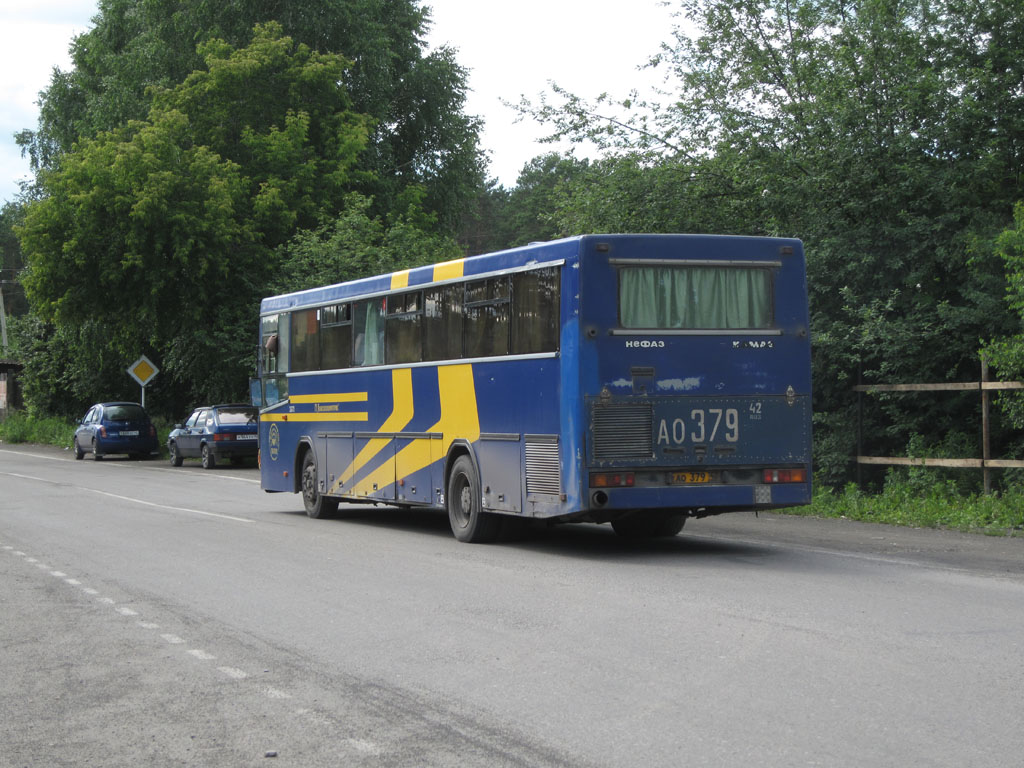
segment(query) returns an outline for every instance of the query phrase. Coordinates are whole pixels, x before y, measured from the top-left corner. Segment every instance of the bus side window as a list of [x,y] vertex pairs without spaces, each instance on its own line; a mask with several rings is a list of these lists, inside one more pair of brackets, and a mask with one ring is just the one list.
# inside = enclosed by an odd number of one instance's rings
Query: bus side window
[[261,364],[261,372],[265,374],[277,372],[277,367],[279,352],[278,315],[272,315],[261,318]]
[[508,351],[510,310],[509,293],[509,280],[507,276],[503,276],[467,283],[465,290],[465,306],[463,335],[464,355],[468,358],[507,355]]
[[463,285],[449,285],[427,290],[424,294],[424,360],[436,361],[462,358],[463,314],[462,309]]
[[320,331],[321,353],[321,369],[326,370],[345,368],[349,366],[352,354],[352,325],[350,311],[352,306],[348,304],[340,304],[324,307],[321,311],[321,327]]
[[388,364],[395,364],[421,362],[423,358],[422,343],[423,317],[421,292],[415,292],[389,296],[387,304],[386,355]]
[[513,307],[511,340],[512,344],[511,354],[524,354],[554,352],[558,350],[559,314],[560,310],[559,273],[558,268],[546,268],[513,274]]
[[355,305],[354,311],[353,346],[353,365],[358,366],[378,365],[384,363],[385,330],[384,301],[383,297],[360,302]]
[[292,313],[291,322],[291,371],[311,371],[320,369],[319,322],[319,310],[311,309]]

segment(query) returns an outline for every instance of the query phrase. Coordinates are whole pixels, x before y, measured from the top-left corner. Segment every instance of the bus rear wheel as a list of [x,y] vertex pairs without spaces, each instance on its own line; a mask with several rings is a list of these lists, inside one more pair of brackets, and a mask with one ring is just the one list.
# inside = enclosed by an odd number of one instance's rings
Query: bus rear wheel
[[446,499],[451,529],[457,540],[469,543],[481,543],[495,541],[501,528],[501,519],[496,515],[483,511],[479,480],[472,460],[467,456],[461,456],[454,463],[449,480]]
[[629,539],[658,538],[667,538],[676,536],[683,529],[686,519],[684,512],[657,512],[633,511],[611,521],[613,529],[617,535]]
[[304,456],[301,474],[301,490],[305,511],[310,518],[319,519],[329,518],[337,512],[339,503],[337,499],[326,497],[319,493],[316,461],[312,451],[308,451]]

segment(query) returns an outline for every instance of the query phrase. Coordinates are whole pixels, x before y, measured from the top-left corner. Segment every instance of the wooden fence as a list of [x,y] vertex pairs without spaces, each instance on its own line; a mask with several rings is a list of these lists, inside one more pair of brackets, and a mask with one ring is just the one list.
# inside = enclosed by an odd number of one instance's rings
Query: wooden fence
[[[981,366],[981,381],[975,382],[931,384],[894,384],[858,385],[853,388],[858,394],[858,471],[861,465],[892,465],[982,469],[984,490],[987,495],[991,490],[990,468],[1024,468],[1024,460],[992,459],[990,453],[989,398],[990,391],[1024,389],[1024,382],[1010,382],[988,381],[988,364],[983,358]],[[932,392],[937,391],[978,391],[981,397],[982,419],[982,458],[935,458],[875,457],[862,455],[862,394],[866,392]]]

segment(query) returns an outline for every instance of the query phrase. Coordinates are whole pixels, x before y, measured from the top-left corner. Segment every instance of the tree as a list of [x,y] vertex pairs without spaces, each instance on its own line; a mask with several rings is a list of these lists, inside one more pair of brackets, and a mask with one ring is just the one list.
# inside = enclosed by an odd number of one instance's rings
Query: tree
[[216,39],[237,50],[248,45],[254,25],[276,22],[295,43],[323,55],[341,54],[353,63],[340,74],[354,112],[369,116],[372,126],[367,150],[360,159],[359,191],[374,198],[375,211],[386,215],[409,185],[426,189],[425,207],[438,215],[437,225],[452,232],[465,205],[483,182],[483,158],[478,148],[479,121],[465,114],[466,74],[447,48],[425,54],[423,36],[429,21],[428,11],[413,0],[230,0],[213,4],[202,0],[168,3],[139,0],[101,0],[93,28],[77,37],[72,43],[72,72],[56,71],[42,97],[39,129],[20,133],[19,142],[39,169],[50,167],[77,142],[149,116],[153,89],[172,90],[194,71],[205,69],[206,43]]
[[[73,151],[62,154],[56,167],[39,173],[45,197],[29,204],[20,237],[29,265],[23,282],[36,314],[69,343],[70,368],[105,365],[90,381],[109,381],[133,357],[143,352],[164,361],[165,375],[185,398],[236,399],[244,389],[245,373],[251,364],[258,300],[274,271],[274,247],[288,240],[298,225],[312,225],[341,208],[343,191],[367,134],[365,118],[352,113],[339,78],[346,62],[340,56],[319,54],[282,36],[278,26],[257,27],[250,46],[237,50],[218,40],[204,46],[208,69],[194,73],[176,88],[156,92],[148,121],[131,123],[77,143]],[[103,330],[85,338],[67,330],[87,322]],[[69,383],[55,379],[57,392]]]
[[24,266],[24,260],[14,228],[23,221],[24,211],[21,205],[14,203],[5,203],[0,210],[0,288],[3,292],[4,306],[9,315],[21,315],[26,313],[28,309],[23,290],[17,282]]
[[[679,28],[652,63],[668,71],[672,98],[661,105],[603,98],[592,104],[556,89],[557,102],[524,107],[553,126],[556,136],[595,141],[610,153],[586,195],[562,199],[557,217],[595,227],[604,219],[637,212],[644,227],[697,224],[714,231],[799,236],[807,245],[814,345],[817,460],[830,483],[847,478],[856,435],[851,388],[860,371],[867,382],[976,380],[980,338],[1007,331],[1012,319],[999,299],[1002,276],[998,260],[972,249],[1005,225],[1013,202],[1021,197],[1024,123],[1024,22],[1016,0],[684,0],[679,4],[690,26]],[[943,443],[950,429],[974,436],[978,418],[976,405],[923,401],[910,410],[887,398],[876,423],[867,424],[877,452],[901,452],[915,434],[925,446]]]
[[417,199],[410,199],[407,211],[389,224],[372,216],[370,200],[354,192],[349,198],[341,215],[313,230],[301,231],[288,243],[280,248],[280,272],[274,287],[274,292],[283,293],[342,282],[379,274],[457,258],[463,254],[457,244],[449,238],[432,232],[428,222],[423,222]]
[[[1005,262],[1007,278],[1006,301],[1020,321],[1012,334],[992,340],[984,352],[1004,380],[1024,380],[1024,202],[1018,202],[1014,210],[1014,224],[999,234],[991,248]],[[1013,424],[1019,429],[1024,427],[1024,397],[1019,393],[1006,392],[1000,395],[1000,401]]]

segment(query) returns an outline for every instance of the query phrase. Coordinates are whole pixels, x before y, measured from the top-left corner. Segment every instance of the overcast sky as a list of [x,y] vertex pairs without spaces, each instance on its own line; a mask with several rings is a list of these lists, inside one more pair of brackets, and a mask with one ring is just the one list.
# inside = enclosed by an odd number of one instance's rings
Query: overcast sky
[[[670,11],[655,0],[518,0],[514,3],[490,3],[479,0],[427,0],[434,12],[429,44],[456,47],[458,62],[470,70],[468,113],[481,116],[486,123],[481,143],[490,156],[490,175],[511,187],[524,163],[552,148],[536,142],[545,130],[530,122],[516,123],[516,112],[502,105],[502,100],[517,103],[522,94],[534,99],[553,81],[582,97],[593,97],[603,92],[622,96],[653,81],[653,75],[637,70],[670,37],[672,22]],[[37,125],[39,91],[47,86],[53,68],[70,69],[68,50],[72,37],[87,30],[97,10],[97,0],[0,0],[0,202],[15,198],[18,180],[28,177],[28,162],[22,159],[12,134]]]

